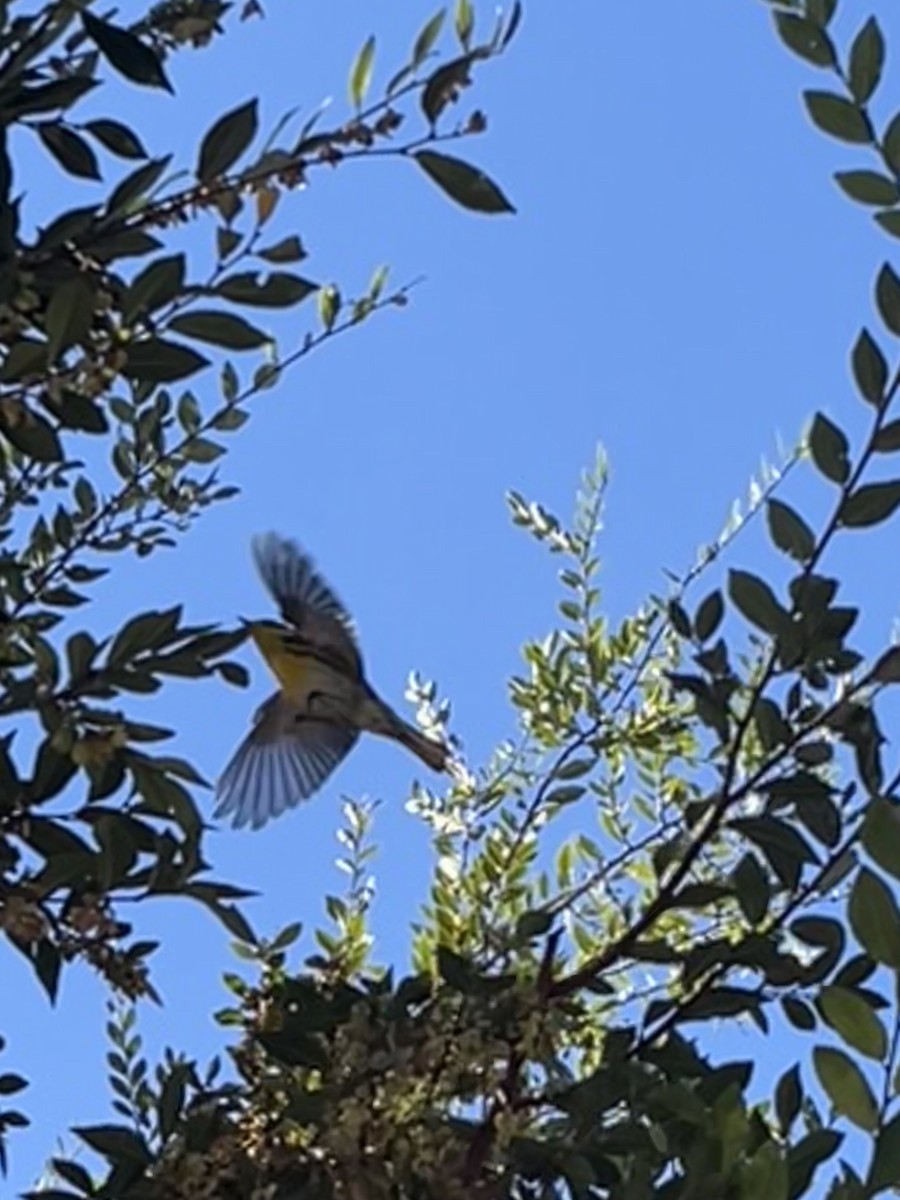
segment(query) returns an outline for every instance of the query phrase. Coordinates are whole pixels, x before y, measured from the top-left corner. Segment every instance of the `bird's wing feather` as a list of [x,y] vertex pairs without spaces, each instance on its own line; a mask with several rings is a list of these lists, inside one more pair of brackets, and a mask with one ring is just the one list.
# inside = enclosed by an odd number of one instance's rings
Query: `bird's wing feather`
[[331,652],[355,676],[361,676],[362,666],[353,620],[333,590],[316,569],[312,559],[301,551],[297,544],[272,533],[256,536],[253,541],[253,555],[263,581],[276,602],[284,619],[291,624],[308,640]]
[[253,727],[231,759],[217,785],[214,818],[230,818],[233,827],[259,829],[268,821],[312,796],[351,749],[359,734],[354,728],[304,716],[278,692],[263,704],[256,714]]

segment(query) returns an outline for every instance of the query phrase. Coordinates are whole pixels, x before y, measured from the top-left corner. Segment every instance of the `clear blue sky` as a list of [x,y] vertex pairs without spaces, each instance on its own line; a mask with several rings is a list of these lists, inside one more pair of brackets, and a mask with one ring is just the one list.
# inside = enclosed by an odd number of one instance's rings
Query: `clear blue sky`
[[[866,415],[848,383],[848,351],[870,309],[871,280],[894,246],[829,181],[833,169],[868,164],[865,155],[813,131],[800,104],[800,88],[825,84],[776,41],[764,3],[699,0],[685,6],[658,0],[648,5],[531,3],[510,54],[482,71],[462,105],[486,110],[490,131],[462,148],[502,184],[519,215],[489,220],[456,209],[408,163],[350,164],[283,200],[272,234],[299,231],[311,252],[305,273],[353,292],[384,261],[397,281],[427,275],[409,308],[390,312],[313,357],[258,400],[222,471],[243,493],[208,514],[176,551],[120,566],[81,621],[102,636],[135,610],[185,601],[190,619],[227,622],[268,610],[247,553],[251,534],[270,527],[299,538],[312,550],[358,620],[371,678],[399,706],[410,667],[438,680],[473,766],[514,729],[504,690],[524,640],[547,630],[555,617],[555,564],[508,522],[503,496],[510,486],[568,515],[579,473],[601,440],[612,458],[613,480],[602,546],[604,603],[618,618],[663,584],[662,569],[687,567],[699,543],[712,539],[778,433],[791,442],[817,406],[859,432]],[[348,65],[368,33],[378,34],[376,81],[384,82],[436,5],[310,5],[268,0],[267,19],[238,26],[204,53],[177,55],[169,67],[177,98],[109,82],[83,109],[92,116],[129,114],[148,146],[192,164],[199,136],[220,112],[258,94],[265,125],[297,103],[309,111],[329,94],[341,113]],[[321,920],[321,895],[342,885],[333,863],[341,794],[380,796],[377,929],[379,956],[405,962],[408,923],[426,893],[430,862],[426,831],[403,808],[412,776],[410,760],[392,746],[365,740],[313,803],[255,835],[218,832],[207,843],[215,875],[261,891],[248,911],[262,933],[300,918],[308,930]],[[35,1125],[10,1141],[13,1189],[29,1187],[66,1125],[107,1120],[103,991],[85,969],[66,972],[56,1012],[48,1009],[18,957],[4,952],[4,1066],[34,1079],[22,1100]],[[165,942],[153,961],[166,1009],[143,1008],[141,1026],[152,1049],[166,1040],[204,1058],[225,1042],[209,1015],[226,1001],[218,977],[233,966],[226,933],[204,912],[186,903],[154,903],[134,912],[139,929]],[[250,694],[215,684],[169,688],[145,709],[180,730],[177,749],[214,778],[270,684],[248,651]],[[855,541],[867,645],[882,641],[896,612],[896,593],[880,585],[885,537]],[[32,177],[20,176],[35,216],[65,202],[57,180],[28,152]],[[756,531],[739,544],[736,561],[752,569],[772,561]],[[802,480],[791,487],[812,520],[823,511],[824,491]],[[841,44],[871,8],[848,0],[838,30]],[[66,183],[70,206],[90,202],[91,184]],[[895,9],[880,4],[890,48],[900,31]],[[200,220],[189,237],[207,246],[213,223]],[[196,390],[213,400],[212,378]]]

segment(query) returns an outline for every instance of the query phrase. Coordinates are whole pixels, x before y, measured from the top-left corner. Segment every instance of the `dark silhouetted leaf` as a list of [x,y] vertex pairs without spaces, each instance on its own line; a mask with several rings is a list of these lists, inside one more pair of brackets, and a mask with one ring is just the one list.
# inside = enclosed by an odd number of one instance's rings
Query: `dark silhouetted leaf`
[[767,501],[767,515],[770,534],[775,545],[781,550],[801,562],[809,561],[815,550],[815,536],[805,521],[789,505],[774,499]]
[[777,32],[787,47],[809,62],[818,67],[832,67],[836,62],[834,48],[826,31],[812,21],[797,15],[775,11],[774,16]]
[[855,38],[850,49],[848,83],[854,98],[859,105],[866,104],[879,84],[884,63],[885,52],[884,39],[877,21],[875,17],[870,17]]
[[469,210],[487,213],[515,212],[514,208],[494,182],[480,170],[457,158],[424,150],[415,153],[414,158],[430,178],[452,199]]
[[852,199],[860,203],[881,207],[891,207],[900,200],[900,189],[894,180],[884,175],[868,170],[851,170],[853,171],[836,172],[834,178],[839,187]]
[[900,280],[889,264],[885,263],[880,270],[876,282],[876,301],[879,312],[887,328],[894,334],[900,334]]
[[896,878],[900,880],[900,808],[893,802],[879,797],[872,800],[867,806],[862,834],[862,843],[868,854],[883,868]]
[[775,636],[789,624],[788,614],[778,601],[769,585],[759,577],[741,570],[733,569],[729,572],[728,585],[729,595],[736,608],[749,622]]
[[863,398],[878,408],[883,405],[888,373],[887,363],[881,351],[865,328],[861,333],[853,349],[852,364],[855,381]]
[[129,344],[127,361],[122,373],[128,377],[147,382],[159,383],[176,381],[188,377],[209,364],[209,360],[189,347],[160,338],[149,338]]
[[45,323],[48,340],[47,357],[49,365],[55,364],[60,355],[73,344],[84,338],[93,323],[95,300],[94,289],[86,276],[78,275],[67,281],[54,290],[47,308]]
[[242,318],[227,313],[211,311],[196,311],[177,316],[169,322],[168,328],[173,332],[227,348],[241,350],[256,348],[271,340],[269,336]]
[[278,264],[301,261],[307,255],[298,236],[292,235],[283,239],[279,242],[269,247],[256,251],[257,255],[265,261]]
[[127,323],[145,312],[152,312],[170,302],[180,294],[184,288],[186,261],[183,253],[156,259],[136,275],[129,286],[122,301],[123,318]]
[[0,428],[11,443],[24,454],[38,462],[60,462],[63,458],[62,447],[58,436],[50,423],[41,415],[31,410],[21,401],[11,401],[5,404],[0,404]]
[[698,639],[702,642],[707,641],[716,631],[724,615],[724,605],[720,591],[716,590],[708,595],[700,604],[694,617],[694,628]]
[[864,111],[851,101],[837,94],[822,91],[808,90],[803,95],[811,119],[817,127],[834,137],[849,143],[864,144],[873,141],[873,133],[870,122]]
[[215,294],[236,303],[262,307],[288,307],[300,302],[318,290],[318,286],[305,279],[282,272],[274,272],[268,275],[257,272],[246,272],[229,276],[214,288]]
[[873,443],[873,448],[877,451],[883,453],[889,453],[900,450],[900,419],[895,419],[882,427],[877,433]]
[[782,1135],[786,1137],[799,1113],[803,1097],[803,1092],[799,1067],[796,1063],[782,1075],[777,1084],[775,1094],[775,1109]]
[[900,1181],[900,1113],[883,1126],[877,1133],[874,1152],[867,1180],[867,1195],[879,1194],[889,1188],[895,1189]]
[[204,136],[200,149],[196,174],[199,180],[205,183],[224,175],[244,152],[255,137],[258,126],[258,102],[254,99],[220,117]]
[[121,158],[130,159],[148,158],[147,153],[137,135],[128,127],[117,121],[109,119],[97,119],[87,123],[84,128],[108,150]]
[[887,1036],[883,1025],[870,1006],[857,992],[848,988],[834,985],[823,988],[818,998],[818,1007],[826,1023],[835,1030],[846,1044],[863,1054],[880,1062],[887,1052]]
[[891,517],[900,504],[900,481],[866,485],[859,488],[845,499],[840,510],[840,523],[847,528],[862,528],[877,524]]
[[145,1166],[152,1162],[152,1156],[143,1138],[128,1128],[110,1125],[99,1125],[87,1127],[74,1127],[73,1132],[93,1150],[113,1163],[121,1161],[132,1162]]
[[[106,204],[107,216],[118,216],[127,215],[138,207],[145,197],[162,175],[171,161],[171,155],[158,159],[152,160],[138,168],[118,184],[111,194]],[[134,230],[115,235],[121,238],[125,234],[139,234],[143,231]],[[106,238],[102,244],[108,243]]]
[[854,882],[848,906],[848,915],[851,927],[859,943],[872,959],[896,969],[900,967],[900,911],[889,889],[876,875],[866,868],[862,868]]
[[847,439],[843,432],[821,413],[816,413],[810,432],[809,441],[811,455],[816,466],[830,481],[840,484],[845,483],[850,474],[849,445]]
[[816,1020],[813,1012],[806,1003],[793,997],[784,997],[781,1002],[785,1016],[794,1027],[804,1031],[812,1031],[816,1026]]
[[61,166],[69,173],[76,177],[99,180],[101,178],[96,155],[88,143],[71,129],[53,122],[45,122],[36,126],[38,134],[43,144]]
[[114,69],[133,82],[144,85],[160,87],[173,92],[157,53],[129,31],[98,18],[88,11],[83,11],[82,15],[85,31]]

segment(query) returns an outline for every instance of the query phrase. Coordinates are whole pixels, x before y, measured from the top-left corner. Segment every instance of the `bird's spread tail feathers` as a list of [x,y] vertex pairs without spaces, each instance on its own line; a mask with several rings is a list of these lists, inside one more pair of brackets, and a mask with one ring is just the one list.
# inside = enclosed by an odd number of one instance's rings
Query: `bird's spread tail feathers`
[[359,714],[360,726],[372,732],[397,741],[415,755],[433,771],[440,772],[447,770],[451,755],[449,747],[428,737],[404,720],[374,693],[370,690],[367,703]]

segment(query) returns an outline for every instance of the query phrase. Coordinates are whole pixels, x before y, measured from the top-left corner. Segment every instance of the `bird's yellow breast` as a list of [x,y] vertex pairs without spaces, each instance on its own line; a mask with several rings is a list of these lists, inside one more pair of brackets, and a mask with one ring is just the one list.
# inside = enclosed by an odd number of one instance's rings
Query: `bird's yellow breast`
[[290,630],[267,623],[253,623],[250,628],[251,635],[262,657],[284,692],[291,697],[305,695],[310,689],[310,678],[316,665],[314,660],[296,653],[289,648],[287,641]]

